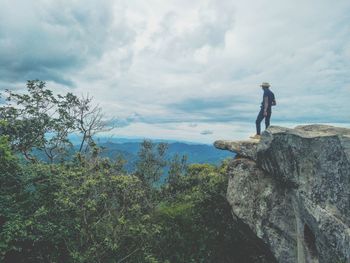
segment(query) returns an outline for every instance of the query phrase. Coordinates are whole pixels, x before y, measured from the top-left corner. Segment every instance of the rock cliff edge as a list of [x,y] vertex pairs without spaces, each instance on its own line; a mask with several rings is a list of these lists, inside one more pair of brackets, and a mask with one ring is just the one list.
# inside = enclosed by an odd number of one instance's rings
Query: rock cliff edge
[[244,223],[268,246],[278,262],[296,262],[300,263],[315,262],[325,263],[334,262],[350,262],[350,129],[321,125],[307,125],[290,129],[282,127],[272,126],[263,133],[260,141],[217,141],[213,144],[220,149],[232,151],[237,153],[236,158],[231,161],[228,168],[229,183],[227,193],[227,199],[231,205],[234,219]]

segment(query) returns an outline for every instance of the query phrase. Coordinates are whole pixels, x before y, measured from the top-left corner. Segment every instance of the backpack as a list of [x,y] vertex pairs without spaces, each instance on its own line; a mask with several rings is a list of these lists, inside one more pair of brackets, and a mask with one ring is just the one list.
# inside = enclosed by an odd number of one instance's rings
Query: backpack
[[276,106],[277,104],[275,97],[275,96],[272,92],[272,100],[271,104],[272,106]]

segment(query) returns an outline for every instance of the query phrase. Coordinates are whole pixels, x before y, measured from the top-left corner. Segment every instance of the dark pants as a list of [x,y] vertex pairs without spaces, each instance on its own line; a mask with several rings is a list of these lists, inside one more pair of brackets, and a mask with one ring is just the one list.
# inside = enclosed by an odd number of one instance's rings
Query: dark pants
[[270,126],[271,110],[272,109],[268,109],[267,112],[267,116],[265,117],[264,114],[264,109],[261,109],[257,117],[256,122],[256,132],[259,136],[261,132],[261,123],[264,118],[265,118],[265,128],[266,129]]

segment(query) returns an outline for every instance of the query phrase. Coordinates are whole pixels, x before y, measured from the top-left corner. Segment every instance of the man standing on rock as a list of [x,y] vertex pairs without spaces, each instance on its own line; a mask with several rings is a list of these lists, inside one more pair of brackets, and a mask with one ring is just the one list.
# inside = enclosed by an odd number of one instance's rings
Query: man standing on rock
[[262,82],[261,86],[264,92],[263,95],[263,100],[261,104],[261,108],[256,120],[256,135],[255,135],[250,138],[256,139],[260,139],[261,127],[261,123],[264,118],[265,118],[265,129],[269,128],[270,123],[271,113],[272,113],[271,108],[276,105],[276,102],[274,94],[269,88],[270,88],[270,84],[266,82]]

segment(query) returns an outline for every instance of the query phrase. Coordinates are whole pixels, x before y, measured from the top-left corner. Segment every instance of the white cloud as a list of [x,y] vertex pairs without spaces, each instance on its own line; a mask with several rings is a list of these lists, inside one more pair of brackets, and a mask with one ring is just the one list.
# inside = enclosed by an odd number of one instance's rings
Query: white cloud
[[[29,78],[41,78],[49,82],[49,86],[66,91],[69,85],[77,94],[88,93],[103,107],[108,115],[120,118],[121,127],[115,133],[125,136],[155,136],[181,139],[206,141],[221,138],[239,138],[254,133],[254,124],[262,94],[258,84],[264,81],[270,81],[279,105],[273,111],[272,123],[341,122],[350,125],[350,110],[347,101],[350,96],[350,4],[348,0],[333,2],[325,0],[318,1],[238,0],[193,0],[141,1],[137,0],[71,1],[38,1],[34,2],[2,0],[0,12],[0,56],[0,88],[17,87]],[[202,136],[201,132],[208,130],[213,133]]]

